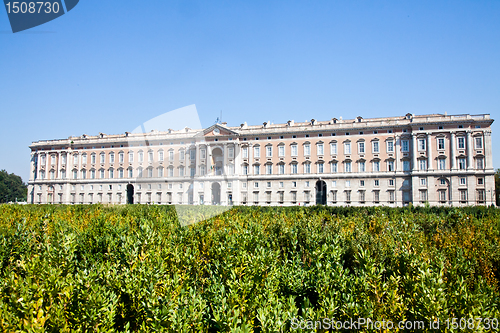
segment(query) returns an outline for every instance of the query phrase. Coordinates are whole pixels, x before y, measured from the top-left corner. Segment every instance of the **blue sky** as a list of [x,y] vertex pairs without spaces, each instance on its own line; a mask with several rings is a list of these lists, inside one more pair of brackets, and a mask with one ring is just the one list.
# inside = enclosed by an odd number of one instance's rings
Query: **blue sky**
[[[65,138],[72,135],[125,132],[162,113],[195,103],[203,126],[212,125],[222,109],[223,120],[234,126],[245,121],[249,124],[294,120],[368,117],[434,113],[489,113],[497,121],[493,126],[493,141],[500,139],[500,1],[194,1],[82,0],[72,11],[53,21],[24,32],[12,34],[5,9],[0,9],[0,109],[3,125],[0,134],[0,168],[21,175],[26,182],[29,174],[29,143],[42,139]],[[494,167],[500,168],[500,156],[494,147]]]

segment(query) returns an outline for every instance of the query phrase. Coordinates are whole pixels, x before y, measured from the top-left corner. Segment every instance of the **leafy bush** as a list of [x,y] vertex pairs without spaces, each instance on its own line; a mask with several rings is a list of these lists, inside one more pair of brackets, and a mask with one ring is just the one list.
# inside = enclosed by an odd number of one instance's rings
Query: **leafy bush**
[[[175,209],[168,206],[24,206],[2,205],[0,209],[0,327],[2,331],[58,332],[169,331],[173,332],[224,331],[262,332],[291,331],[291,318],[348,320],[362,317],[377,320],[445,320],[449,318],[500,318],[500,211],[494,208],[419,208],[271,207],[238,207],[205,221],[184,227],[178,222]],[[199,207],[193,217],[203,214]]]

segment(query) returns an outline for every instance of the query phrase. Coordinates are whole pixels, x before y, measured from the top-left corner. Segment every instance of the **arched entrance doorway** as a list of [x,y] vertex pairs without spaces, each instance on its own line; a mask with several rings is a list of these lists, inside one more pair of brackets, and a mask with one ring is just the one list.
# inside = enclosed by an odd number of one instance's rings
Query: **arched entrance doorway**
[[326,205],[327,203],[327,186],[325,182],[321,180],[318,180],[316,183],[315,187],[316,191],[316,204],[319,205]]
[[134,202],[134,186],[132,184],[128,184],[127,187],[127,204],[133,204]]
[[212,151],[212,163],[214,167],[215,175],[222,175],[224,174],[224,170],[223,165],[224,159],[222,150],[219,148],[214,148]]
[[220,184],[215,182],[213,183],[212,184],[212,204],[215,205],[220,205]]

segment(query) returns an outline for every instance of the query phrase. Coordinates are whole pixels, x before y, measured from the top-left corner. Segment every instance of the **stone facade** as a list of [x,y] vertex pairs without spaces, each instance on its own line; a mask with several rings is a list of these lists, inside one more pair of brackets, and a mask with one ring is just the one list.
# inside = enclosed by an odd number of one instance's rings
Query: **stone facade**
[[284,124],[265,123],[258,126],[229,127],[224,123],[215,125],[203,130],[184,129],[179,131],[157,132],[138,134],[83,136],[59,140],[37,141],[31,145],[31,172],[27,200],[32,203],[90,204],[100,202],[108,204],[142,203],[161,204],[281,205],[285,206],[317,204],[361,206],[366,205],[400,206],[425,204],[451,206],[494,204],[494,170],[492,162],[491,120],[489,115],[408,115],[399,117],[343,120],[334,118],[328,121],[288,122]]

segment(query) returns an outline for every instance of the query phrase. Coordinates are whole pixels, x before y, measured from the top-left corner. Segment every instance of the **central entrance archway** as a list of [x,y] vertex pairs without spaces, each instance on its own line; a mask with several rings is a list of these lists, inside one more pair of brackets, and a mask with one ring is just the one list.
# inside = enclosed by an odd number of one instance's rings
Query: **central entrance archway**
[[132,184],[128,184],[127,187],[127,204],[133,204],[134,202],[134,186]]
[[315,187],[316,191],[316,204],[319,205],[326,205],[327,203],[327,186],[325,182],[321,180],[318,180],[316,183]]
[[212,205],[220,205],[220,184],[216,182],[214,182],[211,187],[212,193]]

